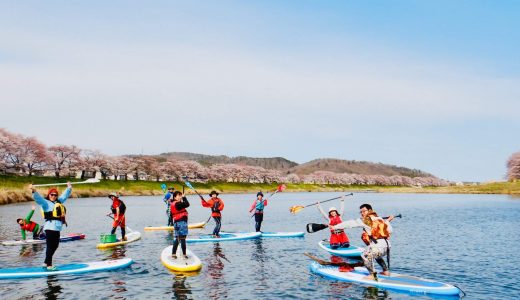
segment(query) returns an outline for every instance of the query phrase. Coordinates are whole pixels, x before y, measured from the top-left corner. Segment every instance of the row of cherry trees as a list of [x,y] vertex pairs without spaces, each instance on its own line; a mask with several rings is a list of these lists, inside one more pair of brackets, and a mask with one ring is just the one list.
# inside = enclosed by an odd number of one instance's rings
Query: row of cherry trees
[[512,181],[519,180],[520,178],[520,152],[515,152],[517,153],[512,154],[507,163],[508,172],[507,174],[508,180]]
[[94,176],[98,173],[103,179],[126,179],[130,177],[136,180],[157,180],[180,181],[184,175],[194,181],[272,183],[302,183],[355,185],[436,186],[448,185],[446,181],[433,177],[418,177],[346,174],[341,174],[325,171],[318,171],[308,175],[301,176],[253,166],[230,164],[219,164],[206,167],[195,161],[187,161],[171,159],[161,159],[149,156],[109,156],[97,151],[80,149],[75,146],[59,145],[47,147],[35,138],[12,133],[0,128],[0,171],[29,175],[40,174],[51,174],[57,177],[68,176],[73,173],[80,173],[89,177]]

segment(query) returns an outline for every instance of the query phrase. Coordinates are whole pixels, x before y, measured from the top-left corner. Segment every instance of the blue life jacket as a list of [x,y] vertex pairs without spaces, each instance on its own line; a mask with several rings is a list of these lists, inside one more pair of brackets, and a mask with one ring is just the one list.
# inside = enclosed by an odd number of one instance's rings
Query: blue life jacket
[[264,199],[263,199],[260,201],[259,202],[257,198],[256,202],[257,201],[255,208],[258,211],[263,211],[265,207],[264,203]]

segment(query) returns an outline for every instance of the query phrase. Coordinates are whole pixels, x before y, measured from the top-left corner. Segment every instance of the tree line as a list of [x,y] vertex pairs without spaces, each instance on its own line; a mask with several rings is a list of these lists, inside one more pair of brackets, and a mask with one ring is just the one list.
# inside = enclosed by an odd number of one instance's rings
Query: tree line
[[28,176],[39,175],[61,177],[69,177],[78,174],[81,178],[92,177],[101,177],[102,179],[121,180],[181,181],[185,175],[192,181],[207,182],[268,183],[298,183],[356,185],[407,186],[446,186],[449,182],[432,176],[422,177],[367,175],[344,173],[336,173],[328,171],[316,171],[307,175],[302,175],[254,166],[234,164],[215,164],[208,166],[204,166],[195,161],[143,155],[109,156],[97,150],[81,149],[73,145],[61,145],[47,146],[34,137],[29,137],[12,133],[0,127],[0,172]]

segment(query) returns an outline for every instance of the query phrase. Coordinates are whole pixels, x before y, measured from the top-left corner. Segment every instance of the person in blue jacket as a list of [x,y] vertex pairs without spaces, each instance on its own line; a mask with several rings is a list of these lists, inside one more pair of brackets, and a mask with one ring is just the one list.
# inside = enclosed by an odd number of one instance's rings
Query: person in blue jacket
[[173,199],[174,187],[169,187],[168,190],[163,199],[163,201],[166,205],[167,206],[166,213],[168,217],[168,225],[166,226],[174,226],[173,221],[172,215],[170,209],[171,202],[173,202]]
[[48,271],[54,271],[58,269],[52,263],[53,256],[59,245],[60,239],[60,232],[64,223],[66,226],[65,216],[67,211],[63,205],[71,195],[72,187],[71,183],[67,181],[67,188],[63,194],[60,197],[56,188],[50,188],[45,199],[43,198],[31,184],[29,187],[32,193],[33,198],[38,205],[40,205],[44,213],[44,217],[45,221],[44,225],[44,229],[46,236],[46,257],[44,262]]

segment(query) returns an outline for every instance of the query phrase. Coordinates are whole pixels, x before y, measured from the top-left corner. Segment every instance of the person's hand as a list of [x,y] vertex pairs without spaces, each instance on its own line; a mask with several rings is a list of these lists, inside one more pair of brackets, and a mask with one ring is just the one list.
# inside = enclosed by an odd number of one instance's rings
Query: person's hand
[[32,206],[32,210],[34,211],[36,207],[33,205]]
[[28,187],[32,194],[33,193],[36,191],[35,187],[31,184],[30,183],[29,187]]
[[71,182],[67,182],[67,188],[71,189],[72,187],[72,186]]
[[390,215],[387,220],[388,222],[392,221],[395,217],[394,215]]
[[329,223],[329,229],[334,230],[333,225],[330,225]]
[[109,216],[113,213],[109,213],[107,214],[105,215],[108,216]]

